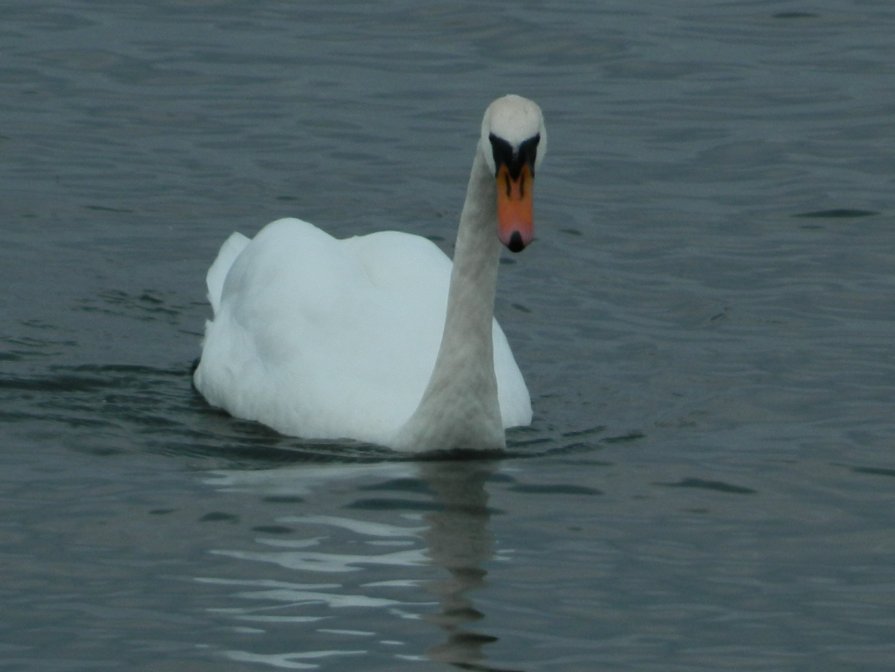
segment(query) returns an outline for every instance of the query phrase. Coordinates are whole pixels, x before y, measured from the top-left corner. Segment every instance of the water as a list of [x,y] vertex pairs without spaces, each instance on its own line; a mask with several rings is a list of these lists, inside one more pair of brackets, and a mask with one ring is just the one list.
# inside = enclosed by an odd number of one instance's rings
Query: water
[[[446,670],[885,670],[895,661],[894,497],[895,275],[893,208],[895,11],[884,2],[748,3],[518,3],[483,13],[480,3],[341,3],[309,10],[304,3],[170,0],[163,2],[10,2],[3,8],[0,125],[0,315],[0,498],[0,659],[7,670]],[[419,232],[450,248],[482,109],[508,90],[524,93],[543,105],[551,150],[538,177],[538,244],[502,266],[497,311],[533,393],[535,423],[510,433],[510,454],[499,460],[412,461],[366,446],[303,443],[212,411],[190,390],[189,375],[206,315],[203,273],[231,230],[252,233],[276,216],[300,215],[341,236],[388,227]]]

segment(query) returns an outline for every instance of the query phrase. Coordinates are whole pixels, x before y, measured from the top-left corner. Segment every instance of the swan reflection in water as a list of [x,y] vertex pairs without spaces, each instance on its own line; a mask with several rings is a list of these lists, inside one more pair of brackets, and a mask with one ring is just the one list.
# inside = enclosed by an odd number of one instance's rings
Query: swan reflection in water
[[[497,640],[482,629],[485,614],[475,605],[474,593],[486,583],[486,564],[494,557],[487,486],[497,464],[488,458],[353,465],[302,466],[260,471],[217,471],[210,483],[227,492],[249,492],[251,510],[239,518],[257,519],[259,493],[264,502],[287,502],[263,507],[264,514],[275,513],[275,519],[253,529],[278,526],[293,530],[293,536],[255,537],[248,551],[240,538],[241,550],[217,549],[213,554],[267,565],[261,571],[244,562],[225,578],[202,577],[199,581],[225,588],[226,607],[221,608],[219,594],[214,611],[261,630],[263,634],[241,642],[244,648],[223,652],[229,659],[283,667],[316,667],[321,658],[362,655],[397,655],[404,660],[430,660],[476,670],[497,670],[487,664],[485,646]],[[300,643],[301,649],[273,654],[259,652],[286,642]],[[434,636],[422,636],[411,624],[423,621],[438,628]]]
[[470,625],[484,618],[484,614],[475,608],[471,593],[484,585],[487,572],[483,567],[493,554],[493,542],[489,527],[490,512],[485,484],[496,467],[490,460],[421,463],[421,479],[428,484],[434,495],[436,508],[425,517],[428,527],[425,537],[431,561],[446,572],[445,578],[431,582],[427,589],[437,596],[440,604],[439,613],[427,617],[448,635],[445,642],[430,649],[426,654],[434,660],[463,665],[470,669],[489,669],[478,664],[485,657],[482,649],[486,644],[496,641],[496,637],[466,629]]

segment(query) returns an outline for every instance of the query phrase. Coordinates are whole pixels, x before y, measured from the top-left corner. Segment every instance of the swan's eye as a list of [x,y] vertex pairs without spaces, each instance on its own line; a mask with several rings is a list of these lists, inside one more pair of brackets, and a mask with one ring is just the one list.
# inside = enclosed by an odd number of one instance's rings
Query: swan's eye
[[520,143],[518,149],[513,147],[510,143],[492,133],[489,135],[496,172],[502,165],[506,166],[513,180],[518,179],[523,166],[527,165],[533,177],[538,144],[540,140],[540,133]]
[[491,144],[496,174],[502,165],[511,166],[513,162],[514,154],[512,145],[508,142],[491,133],[489,139]]
[[531,171],[532,176],[534,176],[534,169],[536,161],[537,150],[540,139],[540,133],[536,135],[520,144],[518,154],[518,158],[520,165],[528,165]]

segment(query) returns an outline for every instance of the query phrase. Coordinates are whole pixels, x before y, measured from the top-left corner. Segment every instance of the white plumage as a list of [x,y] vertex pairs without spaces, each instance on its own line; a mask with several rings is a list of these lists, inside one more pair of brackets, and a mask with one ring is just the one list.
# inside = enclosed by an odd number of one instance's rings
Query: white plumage
[[[208,295],[214,315],[207,325],[202,354],[194,379],[197,388],[212,405],[223,408],[236,417],[260,421],[282,433],[308,438],[349,438],[407,450],[455,448],[499,448],[504,445],[503,428],[531,422],[530,395],[501,328],[492,317],[499,248],[496,215],[496,165],[489,135],[499,133],[502,118],[509,127],[504,134],[526,138],[544,132],[539,108],[529,101],[510,95],[489,106],[475,159],[455,253],[455,266],[432,242],[415,235],[389,231],[340,240],[299,219],[281,219],[267,225],[251,240],[236,232],[227,239],[207,274]],[[444,326],[451,291],[455,327]]]

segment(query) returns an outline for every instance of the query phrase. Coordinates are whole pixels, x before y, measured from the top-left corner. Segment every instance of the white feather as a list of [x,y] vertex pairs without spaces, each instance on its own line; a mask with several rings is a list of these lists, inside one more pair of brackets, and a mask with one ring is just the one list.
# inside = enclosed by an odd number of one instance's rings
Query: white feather
[[[301,219],[281,219],[267,225],[251,240],[235,232],[224,243],[206,278],[214,318],[207,323],[201,360],[195,374],[195,385],[211,404],[225,409],[236,417],[259,421],[283,433],[308,438],[348,438],[411,450],[454,446],[453,432],[443,425],[450,420],[450,408],[416,415],[415,424],[425,426],[408,433],[406,425],[417,409],[431,379],[444,330],[453,263],[431,242],[419,236],[390,231],[339,240]],[[466,356],[461,350],[442,366],[441,377],[447,380],[464,375],[455,371],[493,366],[499,409],[499,444],[503,443],[503,428],[531,422],[531,406],[528,390],[501,328],[489,315],[494,361],[456,361]],[[483,189],[494,189],[482,151],[477,151],[467,200],[481,198],[473,183],[481,180]],[[467,255],[470,264],[493,264],[496,279],[497,254],[489,241]],[[462,389],[435,401],[450,407],[466,396]],[[477,441],[477,436],[460,433],[456,441]],[[495,439],[482,435],[486,447],[494,447]],[[480,236],[496,239],[496,231],[488,230]],[[538,109],[535,131],[543,126]],[[530,115],[521,115],[530,126]]]

